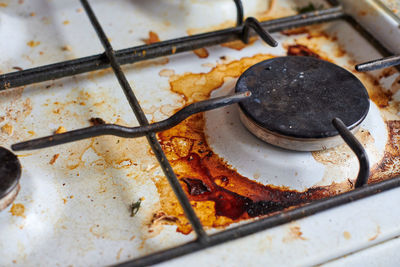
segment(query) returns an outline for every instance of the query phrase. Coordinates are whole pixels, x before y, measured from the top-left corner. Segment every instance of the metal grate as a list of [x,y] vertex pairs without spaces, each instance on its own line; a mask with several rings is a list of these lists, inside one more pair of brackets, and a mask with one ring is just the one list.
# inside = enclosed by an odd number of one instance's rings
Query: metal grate
[[[141,126],[149,125],[144,113],[125,76],[121,69],[121,65],[192,50],[239,39],[246,41],[251,27],[257,33],[268,43],[272,45],[274,40],[269,36],[269,32],[277,32],[282,30],[340,19],[346,19],[364,33],[368,34],[350,17],[344,14],[340,5],[329,9],[258,23],[260,22],[249,19],[243,22],[243,8],[240,0],[234,0],[237,10],[237,26],[223,30],[169,40],[149,45],[145,45],[114,51],[108,39],[87,0],[80,0],[105,50],[105,53],[7,74],[0,75],[0,91],[15,87],[59,78],[111,67],[114,72],[129,103]],[[197,236],[195,240],[179,246],[158,252],[120,264],[120,266],[139,266],[155,264],[177,257],[256,233],[260,231],[298,219],[384,191],[400,186],[400,177],[373,184],[366,184],[365,177],[368,177],[368,169],[360,159],[360,171],[357,181],[358,183],[355,190],[345,193],[313,202],[278,214],[235,227],[210,235],[206,233],[199,219],[196,215],[157,139],[155,133],[149,131],[146,135],[148,141],[180,203]],[[362,150],[350,136],[347,129],[340,121],[334,121],[335,126],[346,141],[354,150]],[[362,152],[358,151],[357,156],[362,156]]]

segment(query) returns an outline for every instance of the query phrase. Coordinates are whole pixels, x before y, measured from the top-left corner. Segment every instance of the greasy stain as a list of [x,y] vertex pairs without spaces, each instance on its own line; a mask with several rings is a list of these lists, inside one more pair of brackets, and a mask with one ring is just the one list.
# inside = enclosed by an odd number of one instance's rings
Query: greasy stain
[[386,121],[386,123],[388,130],[389,139],[386,145],[384,155],[382,159],[371,171],[369,182],[378,182],[383,180],[392,178],[400,175],[400,121],[397,120],[393,121]]
[[345,231],[343,232],[343,236],[346,240],[350,240],[351,238],[351,234],[347,231]]
[[25,209],[25,208],[23,204],[19,203],[13,203],[11,207],[9,212],[14,216],[22,217],[25,218],[25,213],[24,215]]
[[[331,195],[329,190],[322,188],[311,188],[303,192],[298,192],[287,188],[261,184],[253,181],[239,174],[222,159],[211,150],[204,133],[205,121],[203,114],[196,114],[172,129],[159,133],[158,137],[165,153],[186,192],[196,212],[205,226],[218,227],[225,226],[237,221],[254,217],[270,214],[287,208]],[[220,87],[226,78],[235,78],[239,76],[249,67],[263,60],[270,59],[271,55],[258,54],[257,55],[214,67],[210,72],[197,74],[189,73],[182,75],[174,75],[170,79],[171,90],[182,95],[185,99],[187,104],[208,98],[213,90]],[[163,214],[175,220],[164,221],[165,224],[177,224],[179,232],[188,233],[192,230],[165,179],[159,179],[156,183],[161,199]]]
[[149,31],[148,36],[148,38],[144,39],[143,40],[147,45],[155,43],[160,42],[160,40],[158,34],[152,31]]
[[237,40],[229,42],[220,45],[223,47],[226,47],[231,49],[238,50],[239,51],[248,46],[253,44],[258,38],[255,36],[251,37],[250,37],[248,42],[247,44],[240,40]]
[[310,57],[321,58],[318,54],[311,49],[304,45],[298,44],[294,44],[296,45],[291,45],[288,47],[287,54],[289,56],[306,56]]
[[292,226],[290,226],[289,230],[285,236],[283,237],[282,241],[285,243],[291,242],[297,240],[306,240],[308,239],[304,237],[302,232],[300,226],[294,225]]
[[[319,199],[350,190],[354,185],[347,181],[322,187],[313,187],[301,192],[271,185],[264,185],[251,180],[241,175],[221,158],[213,152],[206,140],[205,131],[205,119],[203,114],[196,114],[172,129],[159,133],[158,137],[165,153],[173,168],[193,207],[205,227],[222,227],[238,221],[260,216],[270,215],[283,210]],[[172,91],[181,95],[188,104],[209,98],[212,91],[222,86],[226,78],[237,78],[249,67],[261,61],[272,58],[272,55],[258,54],[251,57],[247,57],[224,64],[219,64],[207,73],[188,73],[170,76],[170,87]],[[155,182],[160,196],[163,218],[171,218],[167,220],[157,220],[158,224],[170,224],[177,225],[177,231],[184,233],[191,233],[191,227],[185,217],[182,209],[165,179],[161,178]],[[299,43],[287,46],[288,55],[312,56],[332,61],[326,54],[322,53],[314,46]],[[380,106],[388,102],[388,98],[374,80],[368,75],[362,75],[362,81],[367,84],[367,88],[372,100]],[[294,229],[293,232],[299,239],[303,238],[300,229]],[[325,34],[320,34],[316,38],[326,38]],[[366,139],[370,132],[365,132]]]
[[258,54],[254,56],[242,58],[241,60],[233,61],[227,64],[221,64],[216,66],[208,73],[188,73],[184,75],[174,75],[170,77],[170,85],[172,91],[181,95],[184,97],[188,104],[197,101],[207,99],[212,91],[221,86],[226,78],[237,78],[248,68],[253,65],[264,60],[272,58],[274,56],[267,54]]

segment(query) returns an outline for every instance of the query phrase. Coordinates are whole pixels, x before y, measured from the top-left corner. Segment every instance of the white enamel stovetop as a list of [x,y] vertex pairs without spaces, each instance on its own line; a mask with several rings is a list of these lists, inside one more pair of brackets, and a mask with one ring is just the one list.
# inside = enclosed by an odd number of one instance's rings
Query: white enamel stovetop
[[[163,226],[155,232],[149,234],[148,227],[153,213],[160,209],[160,201],[155,182],[163,176],[144,138],[133,140],[123,140],[117,145],[114,137],[103,137],[57,147],[18,154],[23,166],[21,190],[14,203],[24,207],[24,212],[16,214],[10,207],[0,213],[0,266],[88,266],[111,265],[192,240],[195,236],[176,233],[176,226]],[[241,239],[161,264],[167,266],[262,266],[304,266],[321,264],[327,266],[393,266],[400,261],[399,249],[400,219],[400,188],[383,193]],[[32,85],[0,93],[0,116],[5,118],[0,127],[6,124],[13,125],[13,134],[0,133],[0,145],[9,148],[12,143],[50,134],[60,126],[70,130],[89,125],[88,118],[101,117],[108,122],[116,122],[127,125],[138,125],[112,72],[99,72]],[[14,71],[13,67],[27,68],[102,53],[103,49],[86,15],[78,1],[44,0],[0,0],[0,71],[4,73]],[[266,145],[247,132],[240,124],[235,106],[206,113],[206,133],[212,148],[241,174],[265,184],[283,185],[298,190],[317,185],[324,185],[356,177],[358,166],[352,153],[344,164],[325,165],[315,160],[311,153],[289,152]],[[149,31],[156,32],[162,41],[198,31],[209,31],[217,26],[224,27],[232,26],[235,20],[234,6],[230,0],[209,1],[203,0],[154,0],[150,1],[128,0],[113,1],[91,0],[92,6],[116,50],[142,44]],[[285,56],[285,45],[307,38],[303,35],[273,34],[280,44],[277,48],[271,48],[259,41],[239,51],[219,46],[208,48],[209,56],[201,59],[190,52],[161,59],[149,64],[141,63],[123,68],[150,121],[158,121],[172,114],[173,110],[185,104],[183,97],[171,91],[166,73],[207,73],[217,64],[224,64],[220,57],[225,55],[227,62],[261,53]],[[326,32],[337,37],[337,42],[321,41],[315,45],[339,64],[352,69],[352,64],[380,57],[379,53],[348,24],[342,20],[323,25]],[[396,19],[377,11],[380,7],[373,1],[344,1],[348,12],[360,9],[374,10],[374,14],[367,12],[360,20],[366,20],[370,28],[387,37],[387,45],[394,53],[398,47],[392,45],[400,36],[382,22],[395,26]],[[372,165],[381,159],[387,140],[387,131],[378,107],[371,101],[371,110],[362,128],[370,132],[373,140],[367,148]],[[265,17],[294,14],[297,6],[307,5],[310,1],[285,1],[243,0],[246,15]],[[231,91],[237,79],[226,79],[224,85],[211,95],[222,95]],[[142,205],[137,215],[132,218],[129,213],[129,204],[143,197]],[[399,74],[395,73],[381,82],[390,90],[392,82]],[[136,164],[115,161],[123,154]],[[338,45],[348,52],[343,55],[335,55]],[[57,153],[60,158],[49,164]],[[398,119],[397,113],[393,113],[391,119]],[[270,12],[261,12],[271,7]]]

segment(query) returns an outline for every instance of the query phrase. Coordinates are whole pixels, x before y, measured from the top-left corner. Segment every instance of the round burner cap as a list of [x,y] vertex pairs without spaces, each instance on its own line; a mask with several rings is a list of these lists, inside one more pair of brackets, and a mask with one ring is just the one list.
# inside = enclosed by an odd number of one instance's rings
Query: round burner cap
[[[369,99],[367,91],[361,82],[350,72],[334,64],[320,59],[309,57],[290,56],[270,59],[259,63],[246,70],[239,79],[236,85],[236,92],[251,91],[252,97],[241,102],[240,107],[244,117],[252,122],[243,123],[249,128],[248,124],[255,124],[251,128],[255,127],[265,131],[261,136],[250,129],[256,135],[266,141],[265,132],[277,136],[299,141],[320,140],[338,135],[338,131],[333,126],[332,119],[336,117],[341,119],[349,129],[355,129],[365,118],[369,109]],[[292,149],[299,150],[318,150],[317,146],[312,148]],[[327,148],[326,144],[322,145],[319,149]]]
[[17,157],[13,153],[6,149],[0,146],[0,211],[1,209],[1,204],[2,200],[8,198],[9,195],[16,191],[18,187],[19,180],[21,175],[21,166]]

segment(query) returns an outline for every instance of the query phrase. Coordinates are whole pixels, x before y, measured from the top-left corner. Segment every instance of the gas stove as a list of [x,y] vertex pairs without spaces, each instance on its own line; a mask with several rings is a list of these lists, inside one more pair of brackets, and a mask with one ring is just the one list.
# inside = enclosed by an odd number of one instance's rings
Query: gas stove
[[0,2],[0,34],[6,42],[0,43],[1,66],[0,163],[0,231],[1,265],[120,265],[137,266],[154,264],[183,266],[193,262],[197,265],[301,265],[396,264],[400,214],[396,208],[400,179],[399,159],[398,72],[393,66],[398,64],[399,19],[391,1],[230,1],[80,1],[68,2],[39,0],[31,2],[21,0]]

